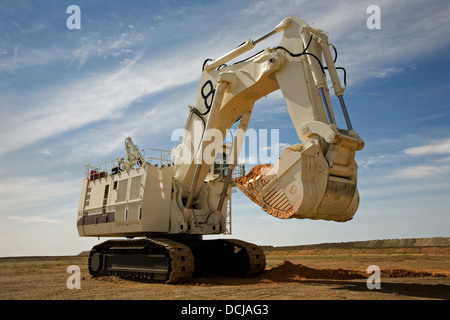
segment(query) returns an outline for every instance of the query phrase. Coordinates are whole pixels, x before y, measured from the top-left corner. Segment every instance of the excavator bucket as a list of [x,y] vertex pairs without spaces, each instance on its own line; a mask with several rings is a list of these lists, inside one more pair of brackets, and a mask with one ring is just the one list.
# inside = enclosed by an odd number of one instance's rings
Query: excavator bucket
[[275,217],[283,219],[293,218],[304,219],[319,219],[342,222],[351,220],[359,205],[359,195],[356,182],[357,166],[354,160],[354,154],[356,149],[362,148],[361,140],[342,134],[339,143],[332,144],[325,157],[319,144],[312,143],[308,146],[299,144],[285,148],[280,157],[278,163],[271,165],[264,164],[255,166],[246,176],[235,179],[235,183],[242,192],[269,214]]

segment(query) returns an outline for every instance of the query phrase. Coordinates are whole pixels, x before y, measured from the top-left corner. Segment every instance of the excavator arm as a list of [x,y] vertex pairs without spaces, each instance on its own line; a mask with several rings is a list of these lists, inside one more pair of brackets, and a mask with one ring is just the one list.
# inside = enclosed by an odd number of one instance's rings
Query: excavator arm
[[[182,187],[186,215],[191,215],[190,209],[211,167],[211,162],[222,147],[223,138],[235,122],[239,120],[239,133],[236,137],[229,161],[231,170],[235,166],[255,102],[273,91],[281,90],[294,127],[301,143],[285,148],[276,164],[269,166],[257,166],[245,177],[236,179],[237,186],[266,212],[278,218],[302,218],[346,221],[352,218],[359,204],[357,185],[357,166],[354,153],[364,147],[364,142],[353,130],[343,97],[344,89],[340,82],[329,47],[328,38],[325,32],[309,25],[298,17],[287,17],[273,31],[254,41],[248,40],[229,53],[215,60],[209,60],[204,63],[195,105],[191,107],[182,144],[173,152],[176,165],[175,177]],[[279,46],[266,49],[249,58],[229,65],[224,64],[254,48],[255,44],[278,32],[284,32]],[[334,93],[338,97],[347,126],[345,130],[337,127],[325,70],[329,73]]]

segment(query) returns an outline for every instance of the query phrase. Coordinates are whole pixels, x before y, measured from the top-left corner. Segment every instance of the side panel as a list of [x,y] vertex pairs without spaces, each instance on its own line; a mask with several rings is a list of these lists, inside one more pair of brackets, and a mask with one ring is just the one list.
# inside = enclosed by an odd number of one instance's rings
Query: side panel
[[149,166],[148,165],[142,204],[142,227],[145,232],[169,232],[169,221],[171,204],[172,184],[172,167],[157,167]]
[[130,236],[142,233],[142,223],[140,214],[141,210],[143,193],[143,189],[147,168],[139,168],[136,169],[124,171],[114,176],[114,183],[112,193],[109,199],[110,209],[115,215],[114,221],[111,225],[111,234],[117,236]]
[[84,180],[80,200],[77,225],[80,236],[89,236],[106,235],[110,234],[111,230],[109,222],[114,220],[114,213],[109,206],[111,194],[111,190],[114,182],[114,176],[104,176],[104,177],[91,180],[87,179]]
[[141,234],[143,229],[142,228],[141,211],[144,185],[146,174],[146,168],[140,168],[109,175],[105,175],[99,178],[89,179],[84,179],[80,200],[77,225],[80,236],[123,236]]

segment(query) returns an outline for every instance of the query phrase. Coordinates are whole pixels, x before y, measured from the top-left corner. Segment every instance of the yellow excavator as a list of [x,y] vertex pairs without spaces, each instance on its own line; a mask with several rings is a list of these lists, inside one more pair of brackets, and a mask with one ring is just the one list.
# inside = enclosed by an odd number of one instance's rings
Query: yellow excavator
[[[230,234],[231,228],[231,190],[236,186],[267,213],[280,219],[319,219],[343,222],[352,219],[359,205],[355,152],[364,148],[364,143],[352,127],[343,96],[345,88],[341,84],[338,72],[345,69],[336,67],[327,34],[322,30],[309,25],[300,18],[292,16],[285,19],[270,32],[255,40],[248,40],[230,52],[217,59],[204,61],[195,103],[189,107],[189,114],[180,144],[167,153],[156,149],[139,149],[128,137],[125,142],[127,156],[94,166],[87,165],[86,177],[83,181],[77,219],[77,228],[80,236],[113,238],[93,247],[89,256],[89,271],[92,276],[112,275],[142,279],[153,282],[176,283],[188,281],[197,274],[208,273],[237,276],[254,276],[265,270],[265,257],[261,248],[254,244],[235,239],[203,239],[204,235]],[[279,89],[286,100],[286,106],[300,143],[285,147],[276,163],[256,166],[245,176],[235,176],[242,166],[237,163],[255,101]],[[273,35],[283,32],[279,46],[267,48],[238,62],[232,61],[255,47],[256,44]],[[336,123],[326,72],[340,104],[347,129],[339,129]],[[228,131],[235,123],[238,128],[233,143],[223,143]]]

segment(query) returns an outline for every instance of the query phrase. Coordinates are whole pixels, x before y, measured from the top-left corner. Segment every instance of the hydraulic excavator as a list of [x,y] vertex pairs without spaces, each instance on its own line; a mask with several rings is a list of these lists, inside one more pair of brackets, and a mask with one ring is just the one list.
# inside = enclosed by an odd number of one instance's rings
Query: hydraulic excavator
[[[345,69],[336,67],[327,34],[297,17],[287,17],[272,31],[255,40],[248,40],[230,52],[215,60],[207,59],[203,65],[195,103],[190,106],[182,141],[168,153],[154,149],[139,149],[128,137],[125,142],[127,157],[94,166],[87,165],[86,177],[83,181],[78,211],[77,228],[81,237],[107,237],[114,238],[94,246],[90,252],[88,268],[92,276],[112,275],[168,283],[188,282],[195,274],[213,273],[237,276],[254,276],[265,270],[265,253],[257,245],[240,240],[224,238],[204,240],[203,235],[230,234],[231,200],[231,189],[236,186],[267,213],[279,219],[319,219],[343,222],[352,219],[359,205],[355,152],[364,148],[364,142],[353,129],[343,97],[344,89],[337,72]],[[300,142],[284,148],[276,164],[256,165],[246,176],[234,177],[241,167],[237,161],[248,126],[255,101],[279,89],[286,100],[286,106]],[[279,46],[267,48],[236,63],[232,61],[253,48],[256,44],[273,35],[283,32]],[[332,106],[326,70],[333,89],[341,106],[347,129],[338,128]],[[235,123],[239,128],[232,144],[225,144],[223,138]],[[148,156],[152,152],[158,152],[158,156]]]

